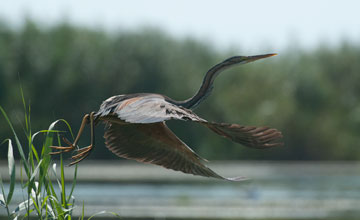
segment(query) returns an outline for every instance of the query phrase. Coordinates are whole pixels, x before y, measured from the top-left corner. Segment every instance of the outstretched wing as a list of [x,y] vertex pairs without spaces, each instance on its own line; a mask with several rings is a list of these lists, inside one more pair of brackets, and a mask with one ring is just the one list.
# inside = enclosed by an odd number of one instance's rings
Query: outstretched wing
[[164,122],[145,124],[132,124],[128,123],[124,124],[120,124],[108,122],[105,134],[105,143],[108,149],[118,156],[124,158],[133,159],[141,162],[154,164],[162,166],[166,168],[184,172],[185,173],[207,177],[212,177],[220,179],[225,179],[235,181],[241,180],[244,178],[225,178],[219,175],[204,165],[200,160],[204,160],[194,152],[173,133],[167,127]]
[[208,122],[200,122],[209,128],[216,133],[235,142],[251,148],[263,149],[266,148],[278,146],[282,146],[284,144],[279,140],[283,137],[281,132],[276,129],[267,127],[244,126],[237,124],[220,123]]
[[139,161],[140,162],[150,163],[186,173],[208,177],[231,180],[241,180],[244,178],[225,178],[219,175],[207,167],[200,161],[204,160],[199,156],[169,130],[164,121],[172,119],[193,121],[202,124],[221,136],[228,138],[235,142],[254,148],[265,148],[282,145],[282,143],[277,141],[283,136],[278,130],[265,127],[253,127],[234,124],[218,123],[208,122],[198,116],[190,110],[175,105],[165,100],[162,96],[154,94],[135,94],[133,95],[124,95],[111,97],[102,104],[95,116],[107,122],[106,131],[104,136],[106,145],[108,149],[118,156]]
[[259,149],[283,145],[283,143],[278,141],[282,138],[281,132],[275,129],[266,127],[243,126],[236,124],[219,123],[209,122],[201,118],[191,111],[185,108],[177,106],[165,100],[163,96],[155,94],[134,94],[130,95],[123,95],[111,97],[102,104],[99,111],[95,114],[104,118],[108,121],[119,122],[119,118],[122,122],[144,124],[161,122],[172,119],[180,120],[193,121],[204,125],[216,133],[233,141],[248,147]]

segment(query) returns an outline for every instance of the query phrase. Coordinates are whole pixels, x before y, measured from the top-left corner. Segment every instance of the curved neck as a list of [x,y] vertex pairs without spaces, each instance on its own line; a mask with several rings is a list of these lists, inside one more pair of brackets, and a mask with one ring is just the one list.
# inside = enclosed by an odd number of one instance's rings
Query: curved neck
[[179,106],[181,106],[188,109],[193,109],[196,107],[209,96],[213,88],[213,83],[215,79],[219,74],[220,73],[226,69],[236,64],[239,64],[239,62],[230,62],[229,63],[230,59],[228,59],[218,64],[211,68],[206,74],[203,80],[203,82],[200,88],[196,94],[192,97],[186,100],[182,101],[175,101],[174,99],[173,103]]
[[213,87],[213,83],[216,77],[220,73],[226,69],[237,64],[244,64],[255,61],[261,59],[274,56],[278,54],[273,53],[271,54],[267,54],[251,56],[237,56],[231,57],[216,65],[209,70],[208,71],[205,76],[202,84],[200,88],[196,94],[192,97],[188,99],[183,101],[179,101],[169,100],[172,103],[186,108],[191,109],[195,108],[197,106],[209,96]]

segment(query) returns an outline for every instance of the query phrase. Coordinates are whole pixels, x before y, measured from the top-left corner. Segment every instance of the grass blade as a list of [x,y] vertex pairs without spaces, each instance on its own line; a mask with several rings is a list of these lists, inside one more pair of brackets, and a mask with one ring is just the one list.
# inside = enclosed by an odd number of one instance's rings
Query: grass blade
[[5,207],[6,207],[5,199],[4,198],[3,194],[0,194],[0,206]]
[[83,220],[85,215],[85,207],[84,202],[83,200],[82,211],[81,220]]
[[22,202],[17,206],[13,212],[13,214],[20,212],[23,210],[24,210],[31,207],[33,205],[33,201],[30,199],[28,200],[27,200],[23,202]]
[[49,166],[50,166],[51,158],[50,154],[51,150],[50,146],[53,145],[53,138],[54,140],[53,134],[56,133],[62,132],[63,131],[54,130],[54,128],[58,122],[64,122],[67,126],[72,136],[73,136],[70,125],[69,125],[67,121],[63,119],[60,119],[55,121],[49,126],[48,130],[43,130],[39,132],[46,132],[46,136],[41,153],[41,157],[43,160],[44,161],[40,171],[40,179],[43,180],[48,172]]
[[36,211],[38,214],[38,216],[41,216],[41,211],[37,203],[37,198],[31,197],[31,198],[33,202],[34,207]]
[[39,173],[39,169],[43,161],[44,160],[40,160],[38,164],[32,174],[30,178],[29,182],[32,182],[35,178],[38,173]]
[[56,167],[56,163],[54,163],[52,167],[52,170],[55,178],[58,184],[59,189],[61,192],[62,188],[61,184],[57,176]]
[[2,194],[0,194],[0,205],[6,207],[7,207],[7,203],[5,197],[6,196],[5,193],[4,187],[1,176],[0,174],[0,184],[2,192]]
[[77,178],[77,174],[78,164],[75,165],[74,176],[72,184],[72,187],[67,200],[67,202],[68,204],[71,198],[76,185]]
[[23,164],[25,169],[25,171],[28,177],[30,177],[30,173],[29,166],[24,153],[22,146],[14,129],[11,122],[3,108],[0,105],[0,110],[2,113],[5,119],[9,125],[14,136],[17,146],[19,152],[22,160],[23,160]]
[[63,204],[63,207],[67,209],[68,209],[66,198],[65,186],[65,182],[64,165],[62,155],[61,153],[60,157],[60,161],[61,175],[61,200]]
[[23,105],[25,112],[25,120],[26,130],[29,130],[29,127],[28,116],[26,111],[27,107],[26,109],[26,104],[23,91],[21,84],[20,85],[20,92],[22,100]]
[[10,186],[7,198],[7,203],[8,205],[11,201],[13,194],[15,186],[15,162],[13,154],[13,149],[11,140],[9,138],[8,143],[8,163],[10,179]]
[[[0,177],[0,183],[2,194],[0,194],[0,206],[4,206],[7,211],[8,217],[10,216],[9,205],[8,199],[5,198],[6,196],[2,179],[1,174]],[[12,147],[10,138],[1,143],[1,145],[7,141],[9,141],[9,148]],[[11,195],[14,189],[11,189],[11,185],[10,188],[10,189]],[[10,196],[7,197],[11,199],[12,195]],[[10,173],[14,172],[16,171],[12,171]],[[15,184],[15,181],[13,181],[14,183],[12,184]],[[13,150],[8,150],[11,151]],[[15,178],[15,173],[14,176]],[[13,160],[12,162],[14,162]]]

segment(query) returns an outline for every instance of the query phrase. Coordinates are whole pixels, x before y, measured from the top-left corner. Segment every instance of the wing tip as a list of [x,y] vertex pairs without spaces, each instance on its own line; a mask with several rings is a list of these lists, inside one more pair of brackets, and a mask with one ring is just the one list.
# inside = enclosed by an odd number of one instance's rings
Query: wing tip
[[250,178],[243,176],[238,176],[240,177],[236,177],[224,178],[224,179],[229,181],[236,182],[246,181],[250,180]]

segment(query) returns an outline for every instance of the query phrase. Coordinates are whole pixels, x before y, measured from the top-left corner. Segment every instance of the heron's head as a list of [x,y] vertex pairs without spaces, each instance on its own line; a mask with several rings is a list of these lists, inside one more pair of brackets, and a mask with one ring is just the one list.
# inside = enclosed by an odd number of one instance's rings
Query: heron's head
[[270,54],[257,55],[251,56],[236,56],[229,58],[223,62],[230,64],[228,65],[239,64],[244,64],[255,61],[261,59],[271,57],[277,55],[276,53],[274,53]]

